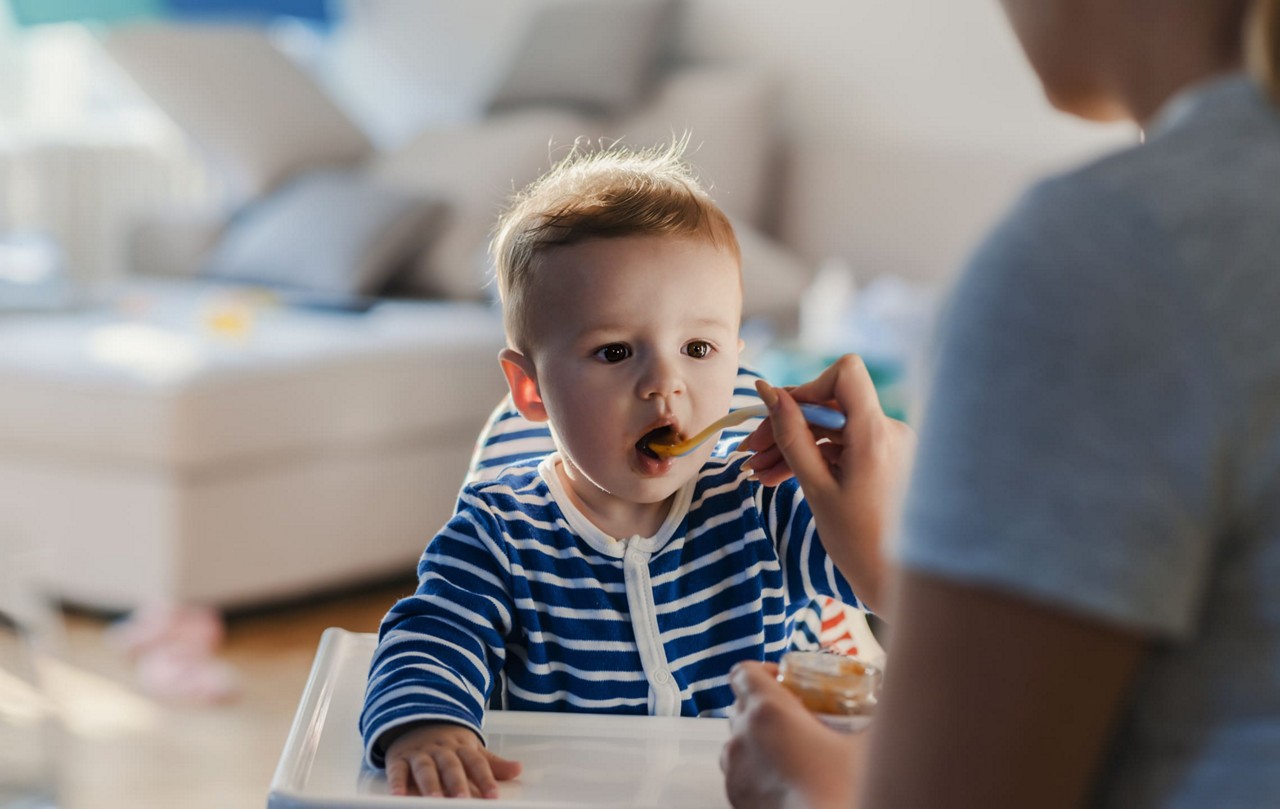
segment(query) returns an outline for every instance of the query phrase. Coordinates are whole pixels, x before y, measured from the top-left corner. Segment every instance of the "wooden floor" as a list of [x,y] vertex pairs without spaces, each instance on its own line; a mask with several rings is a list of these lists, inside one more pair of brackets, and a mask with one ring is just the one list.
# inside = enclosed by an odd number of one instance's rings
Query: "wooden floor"
[[100,617],[64,614],[66,637],[64,661],[58,664],[50,687],[66,718],[67,727],[61,773],[62,805],[65,809],[142,809],[176,807],[187,809],[233,809],[265,806],[268,787],[312,663],[321,632],[329,626],[372,632],[394,599],[413,590],[412,579],[277,609],[229,616],[222,658],[236,668],[242,684],[242,696],[227,705],[207,706],[163,704],[143,694],[134,686],[133,665],[109,638],[109,621]]

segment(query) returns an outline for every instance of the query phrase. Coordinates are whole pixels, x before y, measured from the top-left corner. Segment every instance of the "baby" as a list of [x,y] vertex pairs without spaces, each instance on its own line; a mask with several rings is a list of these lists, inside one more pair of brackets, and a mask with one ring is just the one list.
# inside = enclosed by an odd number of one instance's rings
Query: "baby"
[[481,730],[486,706],[523,710],[721,717],[735,699],[727,681],[731,666],[742,659],[776,661],[787,648],[792,615],[818,594],[861,606],[855,591],[878,592],[881,566],[875,541],[825,549],[818,539],[814,516],[794,479],[769,488],[756,481],[743,453],[713,459],[711,441],[684,457],[660,457],[649,442],[692,435],[728,411],[739,366],[742,291],[738,243],[728,219],[694,180],[677,147],[649,152],[607,151],[570,157],[524,191],[501,218],[493,245],[509,347],[499,357],[515,406],[527,420],[548,423],[557,451],[538,463],[463,489],[455,516],[429,544],[419,564],[420,587],[393,607],[382,623],[361,719],[367,762],[385,768],[392,793],[495,797],[497,781],[516,777],[520,766],[486,750]]

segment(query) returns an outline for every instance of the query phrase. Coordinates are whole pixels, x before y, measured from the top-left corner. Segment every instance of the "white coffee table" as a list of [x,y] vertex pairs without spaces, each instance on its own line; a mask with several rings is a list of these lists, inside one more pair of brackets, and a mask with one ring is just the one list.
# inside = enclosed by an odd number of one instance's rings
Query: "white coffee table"
[[[487,718],[485,729],[492,750],[524,764],[520,779],[499,784],[500,798],[481,804],[492,809],[648,807],[714,809],[728,806],[718,760],[729,730],[727,720],[711,719],[493,711]],[[457,806],[456,799],[390,797],[383,774],[362,767],[362,745],[357,726],[368,668],[376,642],[375,635],[330,628],[323,634],[312,671],[270,788],[268,809],[360,809],[396,806]]]

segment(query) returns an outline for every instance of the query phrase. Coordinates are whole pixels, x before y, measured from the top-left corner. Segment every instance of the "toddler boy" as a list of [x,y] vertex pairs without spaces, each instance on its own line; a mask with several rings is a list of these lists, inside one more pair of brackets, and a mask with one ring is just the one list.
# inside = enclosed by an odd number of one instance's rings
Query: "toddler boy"
[[386,767],[392,793],[496,796],[496,782],[518,775],[519,766],[484,749],[481,728],[487,703],[510,709],[720,717],[735,700],[727,681],[731,665],[745,659],[776,661],[787,648],[791,616],[818,594],[859,606],[851,582],[867,592],[878,592],[879,550],[873,541],[824,550],[811,511],[794,479],[771,489],[754,480],[743,453],[712,459],[712,441],[683,457],[664,459],[648,448],[651,440],[692,435],[728,411],[739,364],[741,292],[740,253],[731,224],[682,164],[679,146],[652,152],[611,151],[572,156],[524,191],[501,219],[493,245],[509,347],[499,357],[515,406],[526,419],[548,423],[557,451],[539,463],[463,489],[455,516],[429,544],[419,564],[418,592],[396,603],[382,623],[361,719],[368,763]]

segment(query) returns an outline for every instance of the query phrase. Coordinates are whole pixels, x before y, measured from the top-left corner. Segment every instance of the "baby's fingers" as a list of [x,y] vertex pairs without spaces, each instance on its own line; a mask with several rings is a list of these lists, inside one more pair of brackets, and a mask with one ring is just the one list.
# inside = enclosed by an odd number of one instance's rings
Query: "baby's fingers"
[[498,798],[497,780],[508,780],[519,774],[520,767],[518,763],[501,758],[482,749],[464,748],[457,751],[467,776],[476,790],[476,796],[488,798]]
[[522,765],[520,762],[502,757],[486,749],[484,753],[489,760],[490,766],[495,776],[499,780],[510,780],[519,776],[522,770]]
[[438,750],[433,753],[432,759],[439,774],[440,784],[443,788],[444,794],[449,797],[470,797],[470,792],[468,775],[460,757],[464,753],[465,748],[456,749]]
[[388,758],[386,764],[386,770],[389,792],[393,795],[408,795],[409,771],[409,763],[402,758]]
[[[421,754],[414,757],[410,762],[413,778],[416,783],[419,794],[423,796],[439,796],[443,794],[439,776],[435,762],[429,755]],[[407,792],[394,794],[412,794]]]

